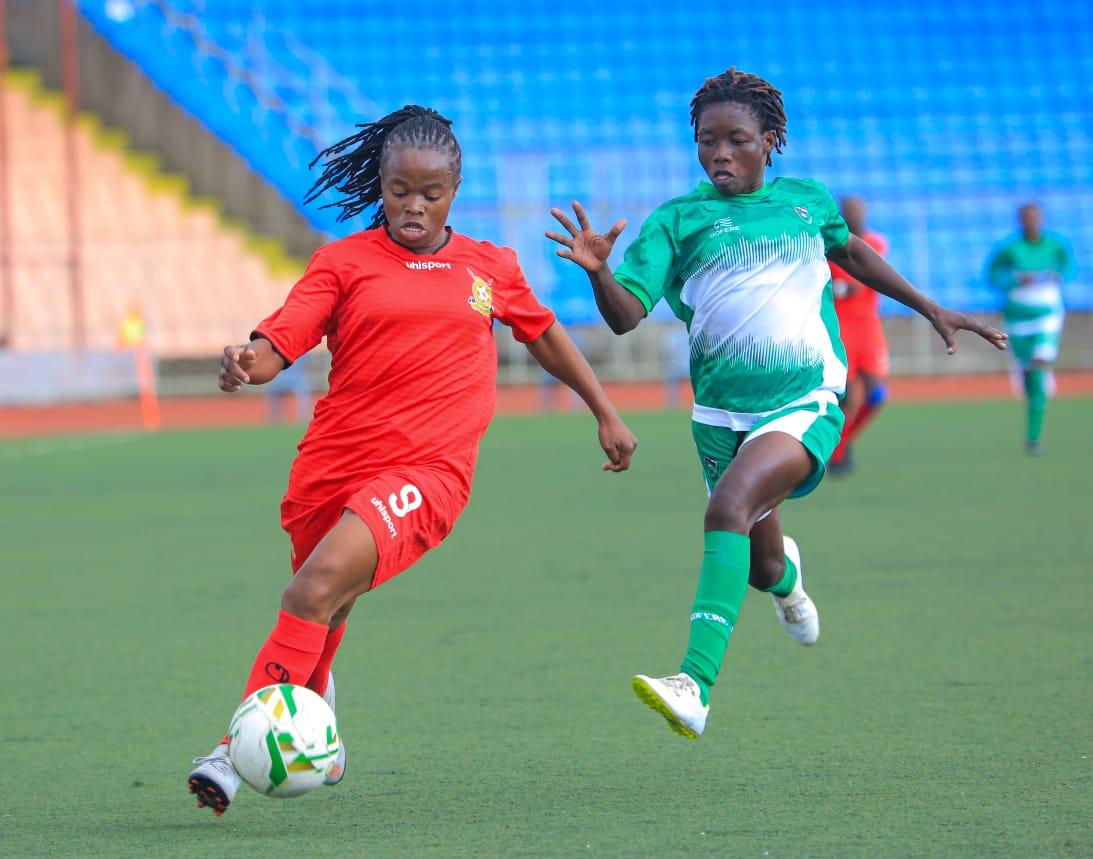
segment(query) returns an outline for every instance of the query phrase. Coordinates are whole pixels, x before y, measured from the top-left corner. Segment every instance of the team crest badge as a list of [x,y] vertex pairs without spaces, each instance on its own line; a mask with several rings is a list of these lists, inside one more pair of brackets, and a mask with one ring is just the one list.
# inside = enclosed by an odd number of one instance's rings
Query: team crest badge
[[469,267],[466,272],[472,277],[471,294],[467,301],[471,308],[485,316],[490,317],[493,311],[492,300],[492,278],[487,280],[475,274]]
[[802,206],[798,206],[793,209],[805,223],[812,224],[813,218],[806,207]]

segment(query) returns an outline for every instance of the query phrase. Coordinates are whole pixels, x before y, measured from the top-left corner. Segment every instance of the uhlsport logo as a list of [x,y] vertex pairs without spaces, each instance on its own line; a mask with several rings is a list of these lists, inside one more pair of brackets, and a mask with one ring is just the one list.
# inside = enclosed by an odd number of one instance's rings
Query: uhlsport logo
[[798,216],[808,224],[813,223],[813,218],[806,207],[802,206],[796,206],[794,210]]
[[714,230],[709,234],[708,238],[712,238],[725,233],[740,231],[740,227],[734,224],[731,217],[726,217],[717,220],[714,224]]
[[411,270],[430,271],[441,269],[446,269],[450,270],[452,266],[450,262],[422,261],[405,261],[406,267]]
[[396,539],[398,533],[390,514],[385,504],[378,498],[374,496],[369,501],[377,510],[382,520],[388,529],[391,539]]
[[492,278],[487,280],[476,274],[468,267],[467,272],[472,277],[471,295],[468,299],[468,304],[476,311],[487,317],[491,316],[493,310],[492,301]]

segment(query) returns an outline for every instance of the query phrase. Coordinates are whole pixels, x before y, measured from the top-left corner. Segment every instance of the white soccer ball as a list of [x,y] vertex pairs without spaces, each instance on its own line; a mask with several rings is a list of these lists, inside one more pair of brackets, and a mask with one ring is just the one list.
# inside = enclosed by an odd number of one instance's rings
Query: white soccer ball
[[305,687],[282,684],[264,687],[245,699],[234,714],[229,729],[229,756],[237,772],[253,789],[267,796],[284,798],[301,795],[323,784],[326,775],[336,762],[340,746],[335,714],[321,697]]

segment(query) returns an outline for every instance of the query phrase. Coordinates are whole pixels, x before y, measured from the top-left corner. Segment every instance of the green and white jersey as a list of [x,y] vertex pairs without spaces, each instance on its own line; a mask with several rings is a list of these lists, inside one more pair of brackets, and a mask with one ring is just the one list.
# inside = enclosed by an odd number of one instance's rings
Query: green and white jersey
[[727,196],[705,181],[688,194],[666,202],[651,213],[614,274],[618,282],[640,300],[649,312],[662,297],[688,328],[690,340],[690,375],[695,394],[694,421],[748,431],[768,414],[788,406],[816,402],[833,405],[846,386],[846,357],[839,335],[826,252],[847,243],[850,234],[829,191],[816,181],[780,178],[748,194]]
[[990,261],[988,275],[992,284],[1006,292],[1004,314],[1007,331],[1014,337],[1060,333],[1063,321],[1063,306],[1060,284],[1072,278],[1075,273],[1074,257],[1066,241],[1054,234],[1044,233],[1037,242],[1032,242],[1021,236],[1006,243],[996,251]]

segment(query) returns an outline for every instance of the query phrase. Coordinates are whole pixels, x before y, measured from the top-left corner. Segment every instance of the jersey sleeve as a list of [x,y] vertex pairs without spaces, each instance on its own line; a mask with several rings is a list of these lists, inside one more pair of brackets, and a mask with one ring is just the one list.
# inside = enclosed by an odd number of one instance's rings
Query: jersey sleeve
[[1074,280],[1077,274],[1077,267],[1074,255],[1069,242],[1063,237],[1056,235],[1055,238],[1058,244],[1059,268],[1060,280],[1065,283]]
[[988,263],[987,272],[987,278],[991,285],[998,289],[1007,290],[1013,287],[1016,283],[1013,264],[1010,251],[1011,245],[1007,244],[995,250]]
[[333,314],[341,294],[340,280],[324,248],[319,248],[312,257],[303,275],[290,292],[283,306],[257,325],[251,336],[252,340],[260,337],[269,340],[276,351],[289,365],[316,346],[333,326]]
[[643,224],[636,240],[627,247],[622,262],[614,271],[615,280],[640,300],[648,314],[661,298],[675,277],[678,258],[678,249],[670,217],[660,210],[655,210]]
[[550,309],[541,304],[532,291],[521,268],[514,252],[506,248],[503,252],[510,257],[508,261],[511,267],[504,290],[494,302],[493,317],[511,328],[514,338],[521,343],[528,343],[539,338],[554,324],[556,317]]
[[833,250],[843,247],[849,241],[850,231],[839,210],[837,203],[826,187],[817,182],[812,182],[820,197],[818,223],[825,247],[825,253],[829,253]]

